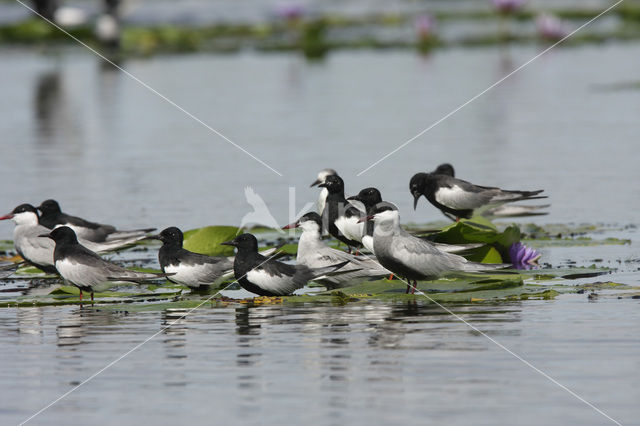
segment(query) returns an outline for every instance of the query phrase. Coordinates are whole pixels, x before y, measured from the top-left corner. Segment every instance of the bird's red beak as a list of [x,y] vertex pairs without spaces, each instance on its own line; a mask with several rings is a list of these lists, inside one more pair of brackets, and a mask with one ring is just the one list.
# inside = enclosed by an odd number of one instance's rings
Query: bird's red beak
[[371,220],[375,217],[372,215],[368,215],[370,216],[365,216],[360,218],[357,223],[365,222],[369,220]]
[[281,228],[284,230],[296,228],[300,226],[299,223],[295,222],[287,225]]
[[0,220],[4,220],[11,219],[14,217],[14,214],[10,214],[12,213],[5,215],[0,217]]

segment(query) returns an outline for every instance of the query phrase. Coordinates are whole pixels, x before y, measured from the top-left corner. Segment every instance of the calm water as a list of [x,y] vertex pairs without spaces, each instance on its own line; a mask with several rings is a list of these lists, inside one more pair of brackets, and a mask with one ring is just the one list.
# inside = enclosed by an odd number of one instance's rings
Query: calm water
[[[424,222],[442,217],[424,202],[414,213],[407,187],[410,176],[446,160],[454,163],[461,177],[484,184],[524,189],[546,188],[553,204],[552,214],[538,221],[638,223],[639,179],[640,90],[612,90],[610,85],[638,81],[640,46],[629,43],[554,50],[370,171],[356,178],[355,174],[536,54],[538,49],[450,49],[425,58],[410,52],[336,52],[320,63],[308,63],[294,54],[213,56],[209,55],[167,56],[126,61],[125,68],[281,172],[281,178],[131,80],[78,49],[65,49],[46,54],[29,50],[1,49],[0,133],[2,141],[0,201],[4,212],[25,201],[36,203],[54,196],[70,212],[127,227],[176,225],[186,229],[211,224],[236,224],[251,209],[244,198],[244,186],[253,186],[281,225],[317,195],[309,187],[319,169],[333,166],[345,177],[348,194],[373,184],[401,208],[404,221]],[[402,423],[417,424],[604,424],[608,420],[438,308],[423,304],[370,303],[365,305],[204,308],[169,329],[38,417],[37,424],[151,422],[159,423],[340,424]],[[638,300],[605,296],[592,303],[583,295],[563,295],[556,300],[452,307],[456,312],[624,424],[638,423],[640,357]],[[51,307],[0,310],[0,415],[3,424],[20,422],[178,317],[182,312],[123,313],[97,308]],[[633,246],[543,249],[543,259],[559,267],[573,260],[584,266],[601,257],[605,267],[631,260],[613,279],[638,286],[638,249]],[[11,238],[12,224],[0,225],[0,238]],[[637,240],[634,229],[614,235]],[[289,207],[290,186],[295,190],[295,202]]]
[[[205,308],[178,323],[38,417],[35,424],[151,422],[161,424],[189,423],[304,424],[496,424],[606,424],[605,418],[439,309],[418,304],[371,304],[363,306],[332,306]],[[562,297],[560,301],[515,303],[498,306],[452,306],[453,310],[624,424],[637,423],[640,392],[637,382],[640,354],[637,338],[638,300],[602,300],[592,304],[579,295]],[[3,380],[2,416],[4,425],[21,421],[180,315],[182,311],[125,315],[99,309],[53,308],[0,309],[0,373]]]

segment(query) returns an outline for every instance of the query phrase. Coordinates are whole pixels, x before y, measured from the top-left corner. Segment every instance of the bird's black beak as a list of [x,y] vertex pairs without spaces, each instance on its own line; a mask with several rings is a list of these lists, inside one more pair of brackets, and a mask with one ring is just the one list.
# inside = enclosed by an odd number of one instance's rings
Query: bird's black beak
[[38,237],[43,237],[50,238],[50,234],[42,234],[38,235]]
[[220,245],[236,246],[236,244],[234,240],[229,240],[231,241],[228,241],[220,243]]
[[327,188],[327,184],[326,183],[322,183],[317,186],[320,188]]
[[416,210],[418,201],[420,197],[422,194],[415,192],[413,193],[414,201],[414,210]]
[[317,180],[313,182],[310,186],[311,187],[313,187],[322,183],[323,182],[319,179],[317,179]]
[[144,240],[156,240],[163,241],[161,236],[159,235],[150,235],[143,238],[141,239]]
[[353,200],[362,202],[362,201],[358,195],[356,195],[354,196],[348,197],[347,200]]

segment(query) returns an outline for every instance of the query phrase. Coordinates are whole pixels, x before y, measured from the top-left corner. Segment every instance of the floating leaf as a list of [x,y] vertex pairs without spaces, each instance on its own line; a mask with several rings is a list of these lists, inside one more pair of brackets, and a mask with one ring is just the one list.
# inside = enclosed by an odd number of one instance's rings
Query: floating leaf
[[229,256],[233,255],[233,247],[220,245],[220,243],[231,240],[237,236],[241,231],[239,228],[231,226],[209,226],[184,232],[184,242],[183,247],[187,250],[211,256]]
[[[508,252],[509,247],[520,240],[521,236],[519,228],[514,225],[508,227],[500,233],[495,226],[485,218],[479,217],[475,217],[468,220],[464,219],[450,225],[431,237],[436,242],[452,244],[476,243],[482,243],[487,244],[495,248],[500,255],[501,259],[509,259]],[[495,255],[491,257],[495,258]]]

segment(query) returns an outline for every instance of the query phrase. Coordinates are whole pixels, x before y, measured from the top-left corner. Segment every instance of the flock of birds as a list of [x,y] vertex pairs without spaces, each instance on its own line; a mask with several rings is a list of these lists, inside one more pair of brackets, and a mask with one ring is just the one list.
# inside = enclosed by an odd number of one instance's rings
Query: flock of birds
[[[15,222],[14,245],[24,262],[49,273],[58,273],[66,282],[80,288],[80,301],[84,292],[90,292],[92,301],[95,292],[103,291],[119,282],[147,283],[161,278],[194,288],[219,284],[233,277],[245,289],[261,296],[279,296],[291,294],[313,280],[331,289],[392,275],[404,278],[408,291],[415,292],[417,280],[430,280],[452,272],[485,272],[510,266],[505,264],[483,264],[469,261],[459,254],[478,244],[456,245],[437,244],[413,235],[401,227],[398,209],[391,203],[383,201],[380,191],[372,187],[364,189],[354,196],[346,198],[343,179],[332,169],[321,170],[313,185],[322,188],[317,202],[318,212],[309,212],[282,229],[301,228],[295,265],[278,260],[278,247],[259,252],[256,236],[244,233],[222,244],[236,247],[235,257],[214,257],[191,252],[183,248],[183,234],[178,227],[170,227],[155,235],[149,235],[155,228],[121,231],[112,226],[92,222],[64,213],[56,200],[46,200],[37,207],[23,203],[0,220],[11,219]],[[476,185],[454,177],[453,166],[444,163],[431,173],[418,173],[411,178],[409,187],[414,200],[414,209],[422,196],[454,221],[477,214],[503,217],[541,214],[546,205],[528,206],[506,204],[516,201],[544,198],[539,191],[514,191]],[[103,259],[99,254],[118,250],[148,239],[157,239],[163,243],[157,255],[162,273],[148,273],[127,269]],[[323,238],[327,234],[348,246],[346,252],[328,246]],[[0,265],[0,270],[10,273],[22,263]]]

